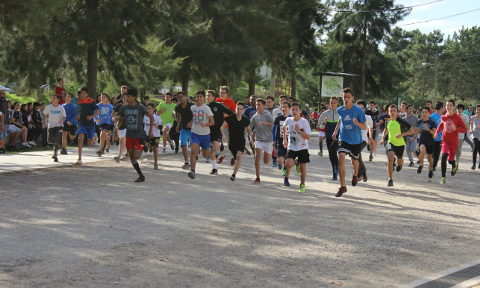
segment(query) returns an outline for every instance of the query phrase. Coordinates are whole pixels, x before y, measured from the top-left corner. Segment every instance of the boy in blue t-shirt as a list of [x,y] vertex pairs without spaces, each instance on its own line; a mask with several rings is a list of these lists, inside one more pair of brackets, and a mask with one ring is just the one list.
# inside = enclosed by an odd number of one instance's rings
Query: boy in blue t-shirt
[[70,135],[70,140],[72,141],[76,138],[77,126],[77,119],[76,121],[77,114],[77,110],[76,106],[72,103],[73,95],[70,93],[66,93],[66,102],[63,106],[66,113],[65,122],[64,120],[63,127],[62,144],[63,148],[60,153],[64,155],[68,154],[66,149],[68,140],[67,141],[67,136]]
[[365,113],[361,107],[353,104],[354,98],[352,88],[345,88],[343,91],[343,96],[344,106],[338,108],[337,111],[339,118],[335,131],[331,138],[335,141],[338,137],[338,164],[341,186],[335,197],[341,197],[343,193],[347,192],[345,181],[345,161],[346,155],[349,155],[354,169],[352,181],[352,186],[356,186],[358,181],[358,170],[359,166],[358,159],[361,152],[362,134],[362,130],[367,130]]
[[97,105],[99,109],[100,113],[96,119],[97,125],[100,129],[100,146],[99,151],[96,152],[97,156],[101,157],[101,155],[105,154],[105,148],[107,152],[109,152],[110,144],[110,139],[114,126],[112,119],[113,107],[109,102],[110,98],[106,93],[101,93],[101,103]]

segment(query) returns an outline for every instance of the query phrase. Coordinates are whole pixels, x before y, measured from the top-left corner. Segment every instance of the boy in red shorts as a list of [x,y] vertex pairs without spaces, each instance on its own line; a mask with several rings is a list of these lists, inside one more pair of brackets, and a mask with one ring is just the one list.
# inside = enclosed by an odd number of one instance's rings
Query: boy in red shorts
[[456,152],[459,144],[459,140],[458,133],[466,133],[467,129],[461,117],[454,111],[455,107],[455,103],[453,99],[449,99],[447,102],[447,113],[441,117],[441,122],[438,127],[433,138],[438,139],[438,133],[443,131],[442,136],[442,159],[441,165],[442,175],[441,184],[446,184],[446,175],[447,157],[449,162],[452,166],[451,176],[454,176],[458,169],[458,165],[455,160]]
[[149,138],[152,139],[153,135],[152,129],[154,121],[153,115],[149,113],[146,107],[136,102],[137,94],[137,89],[129,88],[126,93],[127,97],[127,105],[122,106],[119,112],[119,117],[118,126],[121,127],[122,123],[126,128],[126,148],[133,166],[139,175],[139,178],[134,182],[145,182],[145,177],[140,168],[137,160],[141,157],[143,150],[145,136],[145,132],[143,126],[143,121],[144,115],[150,118],[149,133]]

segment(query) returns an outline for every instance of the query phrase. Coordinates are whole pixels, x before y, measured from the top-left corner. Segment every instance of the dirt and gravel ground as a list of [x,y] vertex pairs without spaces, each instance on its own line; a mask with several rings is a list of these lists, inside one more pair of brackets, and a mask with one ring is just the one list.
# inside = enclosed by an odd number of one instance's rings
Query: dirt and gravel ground
[[307,194],[297,193],[299,176],[293,171],[290,186],[284,188],[280,170],[262,165],[262,184],[254,184],[253,156],[246,156],[235,182],[230,182],[231,167],[228,160],[219,166],[219,175],[207,175],[212,166],[201,160],[197,169],[197,180],[188,179],[186,171],[181,169],[182,159],[180,155],[160,156],[160,171],[153,170],[151,155],[140,162],[147,179],[145,183],[135,184],[136,173],[128,162],[106,161],[86,164],[80,167],[47,168],[39,170],[0,174],[0,287],[339,287],[396,287],[480,259],[480,170],[470,171],[470,148],[464,147],[464,163],[455,177],[447,177],[447,185],[440,185],[438,173],[431,182],[425,173],[416,175],[416,168],[406,168],[394,175],[395,187],[387,187],[384,151],[380,150],[373,162],[366,162],[369,173],[369,181],[352,188],[341,198],[333,197],[340,184],[331,180],[328,157],[317,157],[316,137],[312,137],[311,162],[308,166]]

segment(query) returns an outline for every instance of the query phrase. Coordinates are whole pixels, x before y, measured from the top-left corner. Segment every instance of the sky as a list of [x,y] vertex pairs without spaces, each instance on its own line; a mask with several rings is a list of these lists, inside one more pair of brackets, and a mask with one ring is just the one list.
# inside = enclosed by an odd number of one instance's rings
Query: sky
[[[407,16],[401,21],[396,24],[404,30],[412,30],[419,29],[422,33],[427,34],[438,28],[444,35],[444,39],[455,32],[460,30],[463,26],[466,28],[470,28],[474,26],[480,26],[480,0],[396,0],[394,4],[401,4],[405,6],[411,6],[433,2],[431,4],[414,7],[409,15]],[[472,10],[477,10],[471,12],[456,16],[440,19],[444,17],[466,12]],[[439,19],[430,22],[426,22],[409,25],[407,24],[429,20],[433,20],[434,19]]]

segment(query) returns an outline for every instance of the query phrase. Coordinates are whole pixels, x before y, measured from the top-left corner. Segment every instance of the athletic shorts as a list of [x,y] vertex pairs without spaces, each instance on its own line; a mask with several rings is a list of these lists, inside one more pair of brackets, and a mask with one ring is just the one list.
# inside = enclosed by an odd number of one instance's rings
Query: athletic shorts
[[21,129],[16,126],[12,124],[8,124],[10,125],[7,125],[7,127],[6,131],[9,133],[16,133],[21,131]]
[[77,130],[77,126],[73,125],[69,125],[65,124],[63,126],[63,130],[64,132],[68,132],[69,134],[73,136],[76,135]]
[[173,124],[174,123],[167,122],[166,124],[165,122],[163,126],[166,127],[168,127],[170,130],[171,128]]
[[144,141],[144,139],[140,138],[134,138],[126,137],[126,149],[129,150],[133,149],[143,151]]
[[399,146],[392,145],[391,143],[388,143],[387,148],[388,151],[393,151],[397,158],[402,159],[403,157],[404,152],[405,148],[405,145]]
[[191,143],[195,143],[199,145],[203,150],[209,150],[210,148],[210,135],[200,135],[195,133],[191,133],[190,142]]
[[117,130],[118,137],[121,138],[125,137],[126,135],[126,129],[120,129],[122,130]]
[[210,140],[213,144],[214,141],[216,141],[220,143],[222,142],[222,135],[220,130],[217,130],[210,133]]
[[421,145],[424,145],[426,149],[426,153],[430,155],[432,155],[434,150],[434,145],[425,145],[424,143],[420,143],[418,144],[420,148]]
[[109,131],[113,131],[114,125],[112,124],[104,123],[102,124],[98,127],[102,130],[104,130],[108,132]]
[[153,138],[148,140],[150,145],[153,147],[157,147],[159,146],[160,138],[161,137],[153,137]]
[[343,153],[348,155],[355,160],[358,160],[361,152],[362,144],[355,144],[353,145],[343,141],[338,141],[338,154]]
[[319,137],[321,137],[325,136],[325,132],[323,131],[319,131]]
[[442,140],[442,154],[447,154],[449,155],[448,160],[451,161],[455,160],[456,153],[458,148],[458,141],[457,143],[453,143],[445,141]]
[[49,140],[47,140],[49,144],[54,144],[57,137],[62,137],[63,129],[63,127],[51,127],[53,128],[48,128],[47,139]]
[[77,135],[84,134],[86,134],[88,138],[88,139],[93,140],[95,135],[95,126],[79,126],[77,131]]
[[238,143],[233,143],[228,146],[229,150],[230,150],[234,158],[234,159],[238,159],[236,158],[238,151],[239,151],[243,153],[245,150],[245,142],[242,142]]
[[280,157],[286,157],[287,153],[287,151],[285,147],[284,147],[282,143],[281,145],[277,144],[276,147],[276,154],[277,158]]
[[273,147],[272,142],[267,142],[255,141],[255,148],[258,149],[262,149],[265,153],[270,154],[272,154],[273,150]]
[[180,138],[181,146],[187,146],[188,144],[188,139],[191,138],[191,130],[183,129],[181,129],[180,132]]
[[309,154],[308,149],[303,149],[298,151],[288,150],[287,152],[287,156],[286,158],[294,159],[295,160],[298,156],[298,162],[301,163],[308,163],[310,162],[309,158]]

